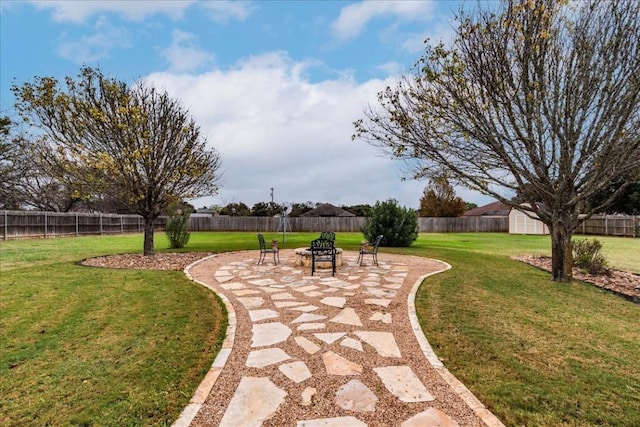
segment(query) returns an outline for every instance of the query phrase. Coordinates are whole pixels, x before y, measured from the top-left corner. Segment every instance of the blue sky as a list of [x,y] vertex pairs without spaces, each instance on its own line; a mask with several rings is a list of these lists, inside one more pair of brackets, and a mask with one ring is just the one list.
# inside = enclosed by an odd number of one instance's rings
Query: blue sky
[[[402,181],[402,163],[385,158],[363,141],[351,141],[354,120],[361,118],[368,103],[375,105],[377,93],[411,68],[423,51],[423,39],[448,41],[454,36],[453,17],[459,2],[450,1],[238,1],[0,1],[0,110],[10,115],[14,100],[9,89],[13,82],[22,83],[36,76],[75,76],[82,64],[99,67],[105,74],[130,83],[141,78],[179,98],[197,122],[211,145],[221,153],[224,172],[223,185],[218,195],[192,201],[196,207],[237,202],[252,204],[270,200],[272,187],[276,203],[315,202],[351,205],[393,199],[408,207],[417,208],[426,181]],[[483,204],[491,200],[461,188],[456,191],[466,201]]]

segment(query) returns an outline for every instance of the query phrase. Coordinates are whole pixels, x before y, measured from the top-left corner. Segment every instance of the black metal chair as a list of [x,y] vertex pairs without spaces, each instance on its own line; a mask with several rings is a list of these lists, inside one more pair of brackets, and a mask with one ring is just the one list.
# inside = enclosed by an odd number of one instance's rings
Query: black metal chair
[[373,261],[376,266],[378,266],[378,262],[377,258],[378,248],[382,239],[383,239],[383,235],[378,235],[373,243],[368,243],[362,245],[359,252],[359,256],[357,261],[358,265],[362,265],[363,260],[365,255],[372,255]]
[[335,233],[331,231],[324,231],[320,233],[320,238],[330,240],[334,242],[335,244]]
[[261,264],[265,258],[267,253],[273,253],[274,260],[274,264],[278,265],[279,261],[279,253],[277,245],[276,247],[267,248],[265,240],[262,234],[257,234],[258,239],[260,248],[260,257],[257,264]]
[[320,238],[312,241],[310,249],[312,256],[312,276],[314,275],[316,268],[316,263],[325,262],[331,262],[332,276],[335,276],[336,268],[336,250],[334,245],[334,241],[329,239]]

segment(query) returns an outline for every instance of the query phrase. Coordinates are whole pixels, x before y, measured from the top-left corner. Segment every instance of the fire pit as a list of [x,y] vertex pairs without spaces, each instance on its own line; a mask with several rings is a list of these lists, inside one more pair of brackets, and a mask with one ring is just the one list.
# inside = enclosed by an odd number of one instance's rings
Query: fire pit
[[[312,261],[312,254],[310,248],[298,248],[294,251],[296,256],[294,266],[311,267]],[[342,258],[342,248],[336,248],[336,267],[340,267],[343,263]],[[326,269],[331,269],[332,267],[331,262],[316,262],[316,268]]]

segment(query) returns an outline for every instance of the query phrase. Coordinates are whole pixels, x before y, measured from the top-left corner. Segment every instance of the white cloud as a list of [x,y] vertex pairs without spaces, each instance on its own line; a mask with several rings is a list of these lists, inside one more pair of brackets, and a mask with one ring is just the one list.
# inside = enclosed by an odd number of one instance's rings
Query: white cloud
[[58,51],[59,55],[78,64],[95,62],[108,57],[111,50],[118,48],[128,47],[130,44],[128,30],[122,27],[113,26],[106,18],[103,17],[98,19],[94,27],[94,33],[89,36],[84,36],[77,40],[67,40],[63,34]]
[[53,12],[53,17],[56,21],[65,22],[83,23],[92,16],[108,12],[120,14],[125,18],[130,20],[139,21],[150,15],[159,14],[164,14],[174,19],[181,19],[185,11],[195,1],[187,0],[166,0],[160,1],[138,0],[93,0],[89,1],[69,0],[37,0],[30,2],[40,9],[51,9]]
[[220,0],[216,1],[208,1],[203,3],[202,6],[210,11],[211,18],[216,22],[221,23],[225,23],[231,20],[243,21],[248,18],[253,9],[250,2],[246,1],[233,1]]
[[169,73],[158,73],[147,76],[147,80],[182,100],[214,147],[221,152],[224,170],[224,183],[220,194],[214,199],[195,201],[196,206],[215,203],[243,202],[249,205],[270,200],[270,188],[274,188],[274,197],[276,202],[330,202],[338,205],[368,203],[394,198],[408,206],[417,208],[424,184],[413,181],[401,182],[398,163],[380,156],[377,150],[362,141],[352,141],[353,121],[362,117],[366,104],[375,102],[376,93],[393,81],[373,80],[360,84],[351,79],[341,78],[313,83],[304,77],[304,70],[309,64],[294,62],[283,52],[274,52],[245,59],[230,70],[215,70],[197,75],[181,75]]
[[382,71],[389,76],[399,77],[400,76],[407,73],[407,68],[406,64],[399,63],[399,62],[390,61],[379,65],[376,68]]
[[199,48],[196,44],[196,38],[193,34],[177,30],[174,30],[172,34],[172,44],[161,51],[163,57],[169,62],[171,71],[182,72],[195,70],[212,63],[215,58],[213,54],[204,50]]
[[357,37],[368,23],[375,18],[392,16],[398,19],[407,20],[428,19],[434,10],[436,6],[435,2],[425,1],[409,1],[405,0],[395,1],[369,1],[371,0],[348,5],[342,9],[339,16],[332,24],[332,29],[337,37],[343,39],[349,39]]

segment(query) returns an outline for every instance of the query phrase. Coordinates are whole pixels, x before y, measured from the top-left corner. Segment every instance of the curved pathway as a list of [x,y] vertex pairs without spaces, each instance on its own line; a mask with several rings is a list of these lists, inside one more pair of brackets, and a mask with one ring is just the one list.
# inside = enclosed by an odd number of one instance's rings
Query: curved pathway
[[310,267],[295,267],[293,250],[281,250],[279,265],[268,262],[256,266],[258,251],[237,252],[211,256],[189,266],[185,271],[191,278],[215,291],[225,302],[229,315],[229,326],[223,347],[209,372],[174,426],[222,426],[226,427],[271,426],[315,427],[320,426],[402,426],[502,426],[501,422],[482,405],[438,360],[423,335],[416,319],[413,302],[417,288],[425,277],[450,268],[447,264],[426,258],[379,254],[379,265],[357,265],[355,252],[343,252],[343,264],[333,278],[329,269],[310,277]]

